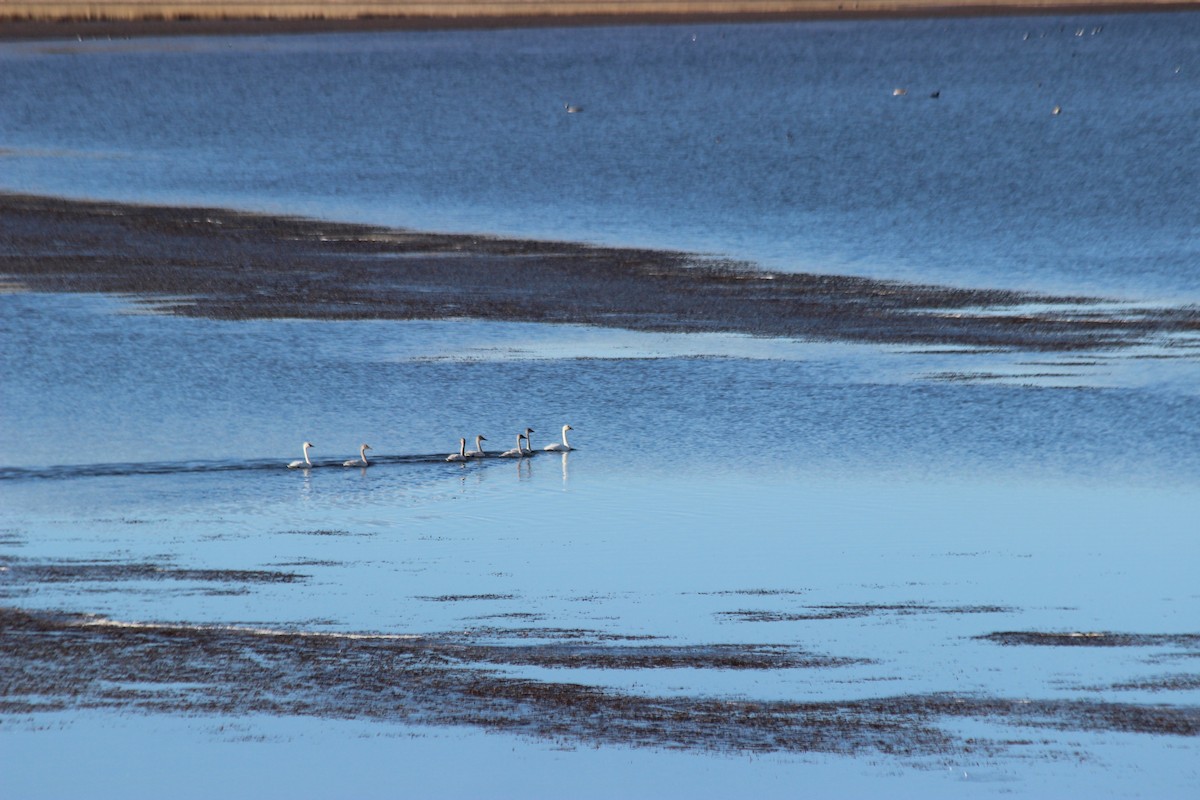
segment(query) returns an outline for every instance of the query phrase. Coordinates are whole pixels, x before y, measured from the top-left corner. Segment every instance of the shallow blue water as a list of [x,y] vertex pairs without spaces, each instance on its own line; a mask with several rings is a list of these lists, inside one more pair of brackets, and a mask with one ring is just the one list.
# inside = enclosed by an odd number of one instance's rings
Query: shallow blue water
[[[1200,184],[1200,16],[1187,13],[1125,16],[439,32],[0,45],[0,189],[144,201],[204,203],[373,221],[397,226],[669,247],[746,258],[774,268],[1194,302],[1199,299],[1197,189]],[[565,114],[565,102],[582,104],[584,113]]]
[[300,442],[312,440],[318,462],[341,464],[366,440],[384,460],[429,463],[457,449],[458,438],[485,434],[493,453],[513,447],[515,434],[532,424],[535,448],[557,440],[563,422],[576,427],[575,446],[628,472],[702,472],[721,469],[778,474],[1014,475],[1033,469],[1040,474],[1144,482],[1200,480],[1200,371],[1185,350],[1172,359],[1142,359],[1143,352],[1070,355],[934,352],[713,336],[657,335],[557,326],[471,322],[221,322],[132,313],[119,301],[75,295],[0,294],[1,363],[8,378],[0,388],[8,431],[0,444],[0,477],[48,477],[229,470],[256,472],[300,458]]
[[[684,643],[779,643],[868,663],[820,670],[509,670],[537,680],[566,680],[643,694],[828,700],[945,691],[1038,697],[1095,697],[1082,689],[1187,669],[1161,649],[1003,648],[973,638],[998,630],[1190,632],[1196,617],[1194,512],[1200,493],[1200,407],[1195,360],[1141,359],[1137,353],[1058,357],[1060,378],[1019,377],[1046,371],[1047,354],[937,353],[814,343],[467,322],[415,323],[217,322],[141,314],[124,301],[75,295],[0,294],[3,435],[0,439],[0,603],[73,610],[125,619],[405,634],[519,628],[574,629]],[[322,764],[359,763],[366,795],[385,793],[391,769],[364,740],[339,741],[328,721],[225,719],[153,723],[70,713],[1,720],[7,750],[83,758],[103,796],[119,796],[125,756],[94,764],[81,732],[108,728],[160,748],[205,754],[174,779],[212,790],[220,782],[223,744],[263,748],[263,768],[286,785],[320,742]],[[949,764],[1018,785],[1083,785],[1103,796],[1180,792],[1195,776],[1178,755],[1194,751],[1194,740],[1040,732],[1030,765],[1008,756]],[[921,796],[957,795],[958,782],[925,781],[912,762],[845,759],[821,768],[805,760],[691,757],[620,758],[624,774],[681,786],[699,796],[732,779],[767,796],[787,796],[796,781],[893,793],[919,783]],[[14,580],[23,563],[48,561],[295,572],[299,581],[249,586],[205,579],[97,579],[27,585]],[[381,727],[360,737],[402,737],[385,751],[428,753],[407,779],[432,796],[456,796],[441,774],[481,747],[473,735]],[[529,423],[542,446],[561,420],[573,424],[574,453],[458,466],[440,460],[459,437],[482,433],[499,446]],[[612,763],[613,753],[513,741],[514,759],[495,778],[518,794],[539,791],[514,762],[555,777]],[[746,614],[805,614],[841,604],[920,605],[928,611],[870,613],[861,618],[754,622]],[[381,461],[367,470],[331,466],[288,471],[303,438],[315,441],[318,460],[338,464],[366,439]],[[9,771],[17,786],[65,786],[44,759],[29,756]],[[1157,693],[1129,689],[1105,694],[1125,702],[1195,702],[1196,691]],[[930,376],[983,369],[1016,378],[947,382]],[[143,775],[131,793],[160,794],[166,776]],[[977,722],[964,735],[1011,738],[1015,731]],[[1106,758],[1098,765],[1056,755],[1080,750]]]
[[[853,667],[751,674],[699,670],[522,672],[645,693],[827,699],[948,690],[1031,697],[1100,697],[1086,688],[1188,670],[1178,653],[1112,648],[1001,648],[972,638],[997,630],[1193,632],[1198,608],[1194,512],[1200,492],[1200,362],[1185,339],[1125,351],[1061,354],[921,349],[478,322],[224,322],[157,316],[119,297],[0,293],[0,567],[55,559],[300,572],[300,582],[244,587],[209,581],[129,580],[19,585],[0,568],[0,603],[158,620],[405,633],[530,626],[657,636],[676,643],[775,642],[871,662]],[[673,246],[753,258],[777,267],[1196,300],[1195,16],[1100,18],[539,31],[0,45],[0,187],[84,196],[245,206],[402,225]],[[454,796],[443,775],[474,755],[505,764],[494,778],[518,796],[538,795],[531,775],[611,771],[698,797],[732,785],[765,796],[792,796],[798,784],[877,795],[959,796],[965,768],[998,776],[982,793],[1051,786],[1099,795],[1182,795],[1195,779],[1194,739],[1034,731],[1029,752],[951,765],[955,781],[888,759],[750,761],[697,755],[572,752],[503,737],[502,757],[472,735],[384,730],[386,758],[322,720],[129,721],[70,714],[20,726],[0,718],[6,751],[38,753],[5,770],[20,787],[50,786],[51,758],[84,757],[105,796],[121,796],[127,755],[93,764],[94,730],[114,730],[144,748],[170,727],[163,755],[201,749],[206,760],[139,784],[141,794],[162,794],[174,779],[218,793],[229,737],[280,736],[279,749],[253,750],[283,786],[311,764],[358,763],[364,794],[387,794],[397,751],[421,754],[409,781],[428,795]],[[569,421],[576,452],[514,463],[445,464],[460,435],[502,450],[529,424],[539,448]],[[803,612],[824,604],[911,604],[934,610],[845,620],[743,621],[738,614]],[[367,441],[380,462],[369,469],[286,470],[307,438],[322,464],[339,464]],[[1195,704],[1196,691],[1106,690],[1104,698]],[[1027,734],[978,722],[965,734],[1005,739]]]

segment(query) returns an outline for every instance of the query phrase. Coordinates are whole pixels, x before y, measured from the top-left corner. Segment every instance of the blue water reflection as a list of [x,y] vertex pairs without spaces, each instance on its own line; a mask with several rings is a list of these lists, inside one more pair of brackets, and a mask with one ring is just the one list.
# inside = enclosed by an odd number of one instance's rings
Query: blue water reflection
[[[1024,18],[415,33],[0,44],[0,153],[3,188],[73,196],[234,206],[431,229],[666,247],[748,258],[775,268],[1130,297],[1198,300],[1193,215],[1200,147],[1187,121],[1200,100],[1199,39],[1195,14],[1089,17],[1084,37],[1075,18]],[[584,113],[564,114],[566,101],[583,103]]]

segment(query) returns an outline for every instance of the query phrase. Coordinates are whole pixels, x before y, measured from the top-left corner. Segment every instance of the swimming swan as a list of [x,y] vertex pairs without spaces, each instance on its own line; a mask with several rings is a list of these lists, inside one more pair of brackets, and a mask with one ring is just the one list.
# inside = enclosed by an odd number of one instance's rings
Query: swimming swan
[[370,466],[365,454],[365,451],[371,448],[367,443],[360,446],[360,459],[357,460],[353,459],[343,462],[343,466],[348,467],[365,467]]
[[458,453],[451,454],[447,456],[446,461],[453,462],[466,461],[467,457],[465,449],[466,445],[466,438],[460,438],[460,449]]
[[534,429],[526,427],[525,434],[526,450],[524,451],[524,455],[529,456],[535,455],[532,448],[530,434],[534,432]]
[[486,437],[478,434],[475,439],[475,450],[466,454],[467,457],[476,458],[481,458],[485,456],[481,443],[482,441],[486,441]]
[[522,447],[522,440],[526,438],[524,434],[517,434],[517,444],[516,448],[505,451],[499,454],[499,457],[510,458],[519,458],[525,456],[526,452]]
[[567,440],[567,431],[574,429],[568,424],[562,427],[562,442],[548,445],[543,448],[544,451],[548,451],[565,452],[573,449],[569,444]]
[[303,446],[304,456],[303,460],[296,460],[291,462],[286,466],[290,469],[303,468],[307,469],[313,466],[309,458],[308,452],[313,446],[310,442],[304,441]]

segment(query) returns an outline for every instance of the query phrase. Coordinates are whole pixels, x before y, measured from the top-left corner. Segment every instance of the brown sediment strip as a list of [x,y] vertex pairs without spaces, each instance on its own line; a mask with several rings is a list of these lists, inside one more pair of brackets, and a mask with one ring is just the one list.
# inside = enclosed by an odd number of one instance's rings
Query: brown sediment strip
[[593,644],[569,645],[507,649],[456,637],[355,636],[223,627],[116,623],[89,616],[0,608],[0,715],[88,708],[151,713],[264,714],[373,720],[404,724],[464,725],[585,743],[696,749],[729,752],[813,752],[918,755],[1002,752],[1005,742],[957,738],[939,727],[938,720],[964,717],[1071,731],[1119,731],[1184,736],[1200,736],[1200,708],[1075,700],[1021,700],[942,693],[846,701],[791,702],[703,697],[653,697],[565,682],[542,681],[498,675],[488,664],[644,669],[681,667],[759,669],[830,667],[828,662],[802,663],[790,649],[745,646],[739,661],[736,648],[597,647]]
[[1027,14],[1080,14],[1190,10],[1200,6],[1195,0],[889,0],[450,0],[443,2],[408,0],[337,0],[330,2],[295,0],[256,3],[251,0],[58,0],[26,2],[11,0],[0,7],[0,39],[30,39],[117,36],[226,35],[477,28],[792,21],[796,20]]
[[[582,324],[666,332],[721,332],[867,342],[1064,350],[1129,346],[1165,335],[1200,332],[1200,308],[1174,308],[1115,311],[1089,307],[1093,300],[1000,290],[921,285],[846,276],[763,272],[748,264],[717,261],[685,253],[430,233],[203,208],[155,207],[0,194],[0,275],[37,291],[125,293],[172,314],[233,320],[277,318],[422,320],[461,317],[510,321]],[[1041,311],[1018,311],[1021,304],[1040,304]]]

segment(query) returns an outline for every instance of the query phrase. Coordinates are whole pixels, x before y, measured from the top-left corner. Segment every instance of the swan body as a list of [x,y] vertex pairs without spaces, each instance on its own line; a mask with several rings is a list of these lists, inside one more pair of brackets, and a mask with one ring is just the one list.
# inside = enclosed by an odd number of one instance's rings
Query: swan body
[[570,114],[579,113],[583,111],[583,106],[573,105],[569,103],[564,103],[564,108],[566,112]]
[[562,442],[547,445],[542,449],[545,451],[562,452],[566,452],[573,449],[569,444],[567,440],[567,431],[574,429],[568,424],[562,427]]
[[481,443],[482,441],[486,441],[486,437],[478,434],[475,438],[475,450],[465,454],[467,457],[474,458],[481,458],[485,456]]
[[522,447],[522,440],[526,438],[524,434],[517,434],[517,444],[516,448],[505,451],[499,454],[500,457],[507,458],[519,458],[525,456],[526,452]]
[[458,453],[454,453],[447,456],[446,461],[453,462],[467,461],[466,446],[466,438],[460,438],[460,449]]
[[303,444],[303,450],[304,456],[303,460],[296,460],[291,462],[286,466],[290,469],[304,468],[307,469],[313,466],[309,458],[308,451],[314,446],[309,442],[305,441]]
[[371,449],[367,443],[360,446],[360,459],[353,459],[343,462],[343,466],[348,467],[365,467],[370,466],[365,454],[365,451]]

